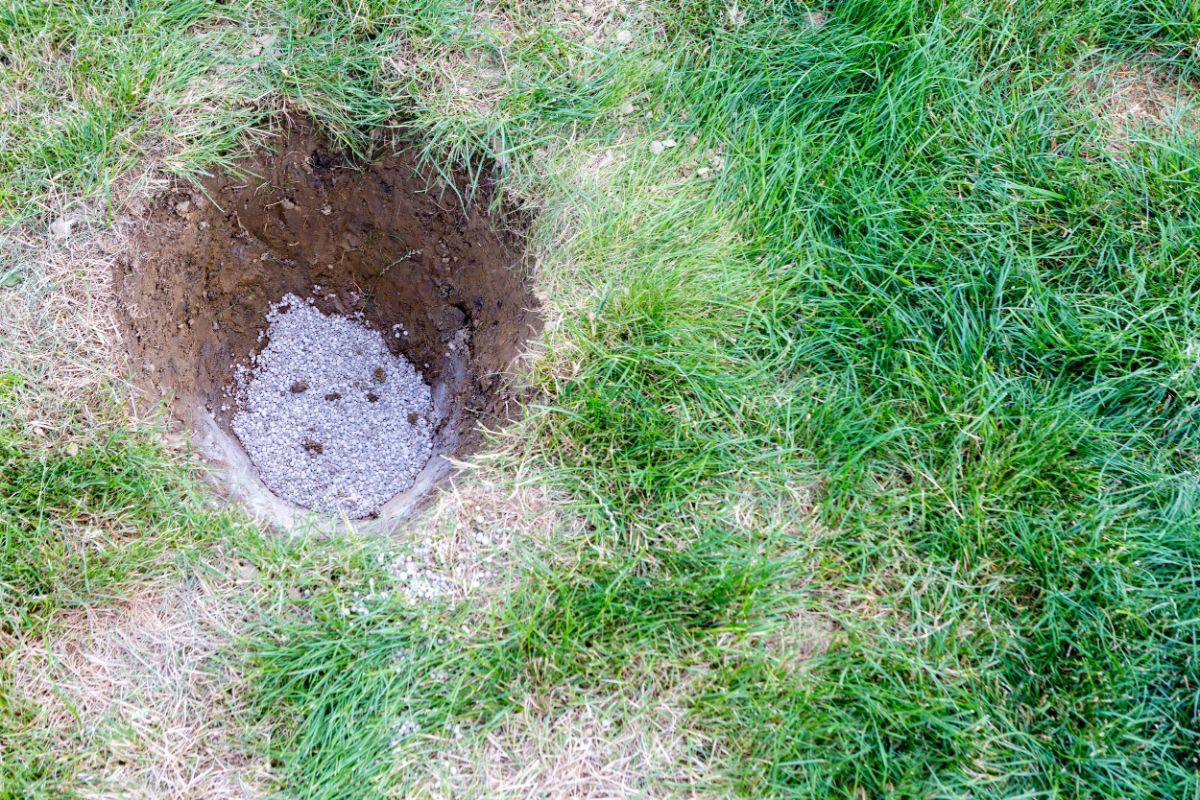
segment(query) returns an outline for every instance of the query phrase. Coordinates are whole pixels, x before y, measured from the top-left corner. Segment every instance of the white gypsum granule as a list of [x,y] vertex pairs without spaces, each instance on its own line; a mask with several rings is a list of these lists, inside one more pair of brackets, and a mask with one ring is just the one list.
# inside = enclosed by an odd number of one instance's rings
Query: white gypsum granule
[[323,314],[309,302],[288,293],[267,313],[266,345],[236,377],[237,407],[231,425],[267,487],[280,497],[310,510],[360,517],[372,515],[393,495],[410,487],[431,456],[431,392],[419,372],[402,356],[390,354],[381,335],[356,319]]

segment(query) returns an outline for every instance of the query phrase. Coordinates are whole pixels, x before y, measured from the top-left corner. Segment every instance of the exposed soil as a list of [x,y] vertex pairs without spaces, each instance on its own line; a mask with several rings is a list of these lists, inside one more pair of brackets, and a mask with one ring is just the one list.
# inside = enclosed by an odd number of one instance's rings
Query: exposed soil
[[309,299],[325,314],[358,316],[383,335],[390,350],[412,362],[433,390],[434,456],[469,452],[478,445],[477,423],[500,423],[510,415],[512,398],[503,377],[541,323],[521,265],[521,248],[517,236],[493,229],[479,204],[464,210],[458,195],[441,181],[418,171],[415,156],[407,151],[360,170],[311,132],[293,130],[284,135],[278,152],[265,152],[238,165],[241,175],[219,175],[203,181],[202,188],[178,187],[159,198],[127,256],[118,260],[114,272],[123,332],[143,389],[168,400],[179,417],[199,430],[207,423],[231,434],[234,372],[262,348],[267,309],[288,293]]

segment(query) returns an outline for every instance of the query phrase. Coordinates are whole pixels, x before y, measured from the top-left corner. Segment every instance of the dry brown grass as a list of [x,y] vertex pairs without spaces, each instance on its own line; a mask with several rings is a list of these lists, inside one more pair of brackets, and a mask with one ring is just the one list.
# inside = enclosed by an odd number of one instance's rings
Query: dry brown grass
[[43,380],[47,389],[62,400],[88,395],[119,369],[117,335],[111,288],[111,267],[123,240],[120,223],[111,231],[90,233],[77,223],[68,237],[48,235],[41,243],[28,234],[4,244],[12,262],[21,264],[22,284],[0,291],[0,336],[10,345],[0,349],[0,368]]
[[1200,110],[1196,106],[1196,94],[1194,88],[1182,82],[1171,80],[1145,65],[1128,64],[1090,78],[1087,83],[1088,93],[1094,98],[1102,119],[1110,133],[1105,147],[1112,152],[1125,152],[1136,137],[1160,129],[1178,126],[1200,136]]
[[618,690],[579,696],[526,697],[524,706],[484,739],[447,737],[439,743],[440,759],[425,771],[432,776],[419,788],[422,797],[542,798],[546,800],[701,796],[711,774],[705,756],[713,745],[687,725],[683,705],[691,683],[684,675],[660,675],[637,686],[624,681]]
[[644,2],[626,2],[622,0],[561,0],[556,6],[553,15],[546,18],[555,20],[570,38],[582,41],[586,46],[600,48],[620,43],[619,37],[624,30],[633,36],[658,35],[659,31],[648,4]]
[[551,540],[569,539],[582,528],[583,521],[561,511],[554,495],[518,465],[501,472],[485,462],[459,463],[462,471],[444,483],[427,512],[413,520],[392,537],[398,543],[412,545],[423,555],[424,563],[418,566],[432,571],[449,582],[456,597],[465,598],[480,606],[504,594],[516,582],[518,549],[538,546]]
[[244,611],[236,599],[237,586],[193,574],[184,580],[141,587],[125,600],[61,615],[51,641],[25,643],[11,655],[19,694],[38,708],[35,724],[55,732],[58,752],[79,757],[84,797],[126,797],[165,799],[251,798],[259,796],[267,780],[267,765],[245,754],[247,721],[237,718],[241,681],[222,656],[242,622]]

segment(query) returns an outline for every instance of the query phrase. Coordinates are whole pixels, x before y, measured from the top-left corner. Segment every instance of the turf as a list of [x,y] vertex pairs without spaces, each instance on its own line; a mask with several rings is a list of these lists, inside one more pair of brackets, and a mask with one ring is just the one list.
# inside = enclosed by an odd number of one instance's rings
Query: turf
[[0,378],[0,655],[0,798],[59,798],[74,788],[78,760],[54,747],[65,731],[48,730],[38,724],[28,699],[11,692],[17,682],[9,656],[23,643],[54,635],[63,615],[122,601],[135,586],[188,564],[217,539],[240,534],[235,518],[206,506],[194,489],[194,476],[180,467],[162,446],[159,429],[148,425],[131,431],[119,410],[98,402],[90,409],[61,409],[60,430],[50,437],[22,413],[39,389],[14,374]]
[[[646,791],[766,797],[1200,797],[1200,544],[1198,510],[1198,134],[1187,111],[1199,77],[1200,5],[1159,2],[845,2],[815,10],[788,3],[661,3],[621,15],[595,39],[551,2],[469,9],[450,2],[401,5],[302,1],[279,4],[7,4],[0,16],[5,86],[19,89],[18,121],[48,94],[68,98],[61,127],[5,126],[0,193],[8,220],[41,225],[62,212],[64,199],[101,196],[143,150],[162,145],[168,167],[186,172],[229,159],[242,132],[277,125],[281,111],[307,114],[345,146],[367,156],[397,138],[420,137],[432,162],[492,174],[510,203],[531,212],[530,244],[556,323],[530,376],[537,390],[522,422],[497,444],[504,460],[535,470],[581,523],[569,537],[523,547],[510,592],[478,608],[378,599],[364,615],[341,611],[371,578],[371,542],[345,546],[339,575],[299,603],[277,606],[245,644],[256,712],[277,725],[268,745],[288,797],[368,798],[417,788],[444,732],[483,738],[529,700],[563,690],[585,697],[681,672],[694,682],[683,714],[713,769],[706,786],[673,785],[668,774]],[[1097,100],[1109,75],[1134,64],[1176,89],[1177,113],[1116,129]],[[75,578],[48,594],[61,566],[25,528],[7,566],[36,607],[71,603]],[[167,494],[187,482],[132,450],[86,462],[90,482],[135,473]],[[65,518],[65,505],[33,490],[24,455],[9,492],[20,520]],[[800,662],[788,657],[788,623],[814,613],[837,631]],[[225,90],[179,117],[190,80],[221,65]],[[118,492],[106,508],[163,526],[153,504]],[[86,44],[45,72],[44,49]],[[86,59],[100,41],[110,42],[99,72]]]

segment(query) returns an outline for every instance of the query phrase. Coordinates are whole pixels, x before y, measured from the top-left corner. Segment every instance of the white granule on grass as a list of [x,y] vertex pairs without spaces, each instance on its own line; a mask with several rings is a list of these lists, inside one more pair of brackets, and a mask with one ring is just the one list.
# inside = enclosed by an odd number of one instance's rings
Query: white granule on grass
[[382,335],[355,319],[324,314],[307,302],[289,293],[268,310],[267,344],[236,377],[237,407],[231,425],[267,487],[280,497],[315,512],[344,513],[355,519],[372,515],[395,494],[409,488],[431,457],[431,390],[409,360],[389,352]]

